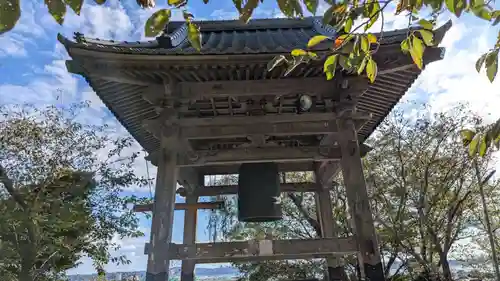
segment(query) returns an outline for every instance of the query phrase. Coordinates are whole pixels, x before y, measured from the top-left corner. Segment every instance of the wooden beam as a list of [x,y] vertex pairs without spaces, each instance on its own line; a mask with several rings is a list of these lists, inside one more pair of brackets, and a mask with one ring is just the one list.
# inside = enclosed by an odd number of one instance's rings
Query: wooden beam
[[158,173],[155,190],[154,203],[151,207],[153,211],[150,241],[151,243],[151,250],[148,256],[146,280],[168,280],[169,271],[168,267],[169,263],[169,258],[168,253],[172,236],[174,213],[175,200],[176,194],[177,176],[176,154],[167,152],[166,148],[171,149],[175,149],[176,145],[176,138],[162,140],[161,147],[163,152],[159,158]]
[[[219,209],[224,207],[224,201],[218,201],[214,202],[210,202],[188,203],[175,203],[175,210],[179,210],[200,209]],[[134,205],[133,210],[135,212],[148,212],[153,210],[153,204],[140,204],[138,205]]]
[[[258,124],[268,124],[289,123],[308,122],[331,121],[337,120],[333,112],[315,113],[308,113],[296,114],[269,114],[261,116],[236,116],[232,117],[228,116],[213,117],[195,118],[197,117],[189,118],[182,118],[175,121],[180,127],[201,126],[242,126],[246,125],[255,126]],[[368,121],[374,117],[370,113],[360,112],[353,115],[351,119],[355,120]],[[159,124],[168,124],[162,120],[154,119],[159,121]]]
[[342,137],[339,141],[342,153],[342,157],[340,162],[345,186],[348,204],[351,212],[353,223],[353,229],[356,237],[356,241],[359,252],[358,257],[359,265],[365,274],[367,279],[373,281],[385,281],[383,265],[382,266],[380,250],[377,239],[375,227],[363,171],[363,166],[360,155],[360,149],[352,120],[347,119],[345,120],[338,120],[338,126],[342,133]]
[[[238,186],[236,185],[222,185],[220,186],[207,186],[199,188],[193,190],[191,194],[198,196],[214,196],[224,194],[237,194]],[[285,183],[280,185],[281,192],[316,192],[316,184],[309,182],[304,182],[302,183]],[[188,195],[188,191],[183,188],[177,188],[177,194],[184,197]]]
[[265,162],[284,162],[323,161],[328,161],[339,160],[341,156],[340,147],[333,145],[331,146],[313,146],[291,147],[258,147],[240,148],[220,150],[200,150],[188,153],[178,158],[178,167],[189,167],[213,165],[218,165],[240,163]]
[[[336,123],[333,119],[333,115],[331,115],[331,120],[324,121],[296,122],[292,122],[272,124],[268,123],[247,125],[247,126],[236,125],[216,126],[206,126],[184,127],[180,129],[180,133],[183,138],[192,139],[209,139],[234,138],[252,135],[281,136],[308,135],[322,135],[331,134],[335,135],[338,132]],[[357,120],[356,125],[359,130],[366,122],[366,120]]]
[[[197,218],[197,208],[191,208],[186,210],[184,218],[183,240],[183,244],[194,245],[196,242]],[[195,262],[191,261],[182,261],[181,268],[181,281],[194,281]],[[186,198],[186,204],[196,204],[198,200],[198,197],[191,194]]]
[[[232,165],[217,165],[197,167],[198,172],[202,175],[217,175],[238,174],[240,164],[234,164]],[[279,172],[290,172],[309,171],[313,171],[313,161],[305,161],[303,162],[295,162],[277,163]]]
[[199,150],[185,154],[177,160],[179,167],[191,167],[224,164],[264,162],[282,162],[305,161],[318,161],[339,160],[341,156],[340,149],[334,146],[326,147],[311,146],[295,147],[257,147],[241,148],[218,150]]
[[[337,94],[331,90],[336,88],[340,81],[336,80],[327,80],[323,77],[313,78],[290,78],[280,79],[258,80],[224,81],[188,82],[182,82],[178,84],[179,95],[178,98],[192,100],[205,98],[224,97],[230,96],[233,97],[245,97],[259,95],[279,96],[289,94],[304,94],[309,93],[325,95],[326,94],[330,96]],[[349,91],[355,93],[362,91],[368,86],[367,80],[361,77],[346,77],[350,86]]]
[[[193,260],[199,263],[237,262],[252,261],[298,259],[322,258],[334,255],[342,255],[354,253],[357,251],[356,243],[353,237],[347,237],[345,238],[328,238],[301,240],[300,239],[288,240],[261,240],[207,243],[198,243],[194,245],[178,244],[171,244],[169,252],[169,258],[176,260]],[[150,248],[146,245],[145,249],[146,251]],[[192,251],[196,255],[189,255]]]

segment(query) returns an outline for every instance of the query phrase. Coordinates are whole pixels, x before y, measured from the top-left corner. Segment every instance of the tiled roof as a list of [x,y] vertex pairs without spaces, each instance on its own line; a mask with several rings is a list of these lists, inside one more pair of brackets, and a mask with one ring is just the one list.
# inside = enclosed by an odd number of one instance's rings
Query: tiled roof
[[[334,37],[335,33],[331,27],[321,25],[321,18],[313,17],[302,19],[259,19],[253,20],[246,24],[236,20],[226,21],[206,21],[198,22],[202,36],[202,45],[201,54],[241,54],[286,53],[297,48],[306,48],[307,42],[312,36],[320,34]],[[138,42],[124,42],[85,37],[79,34],[75,43],[59,34],[59,40],[67,47],[76,47],[97,50],[105,52],[122,53],[169,55],[195,55],[201,53],[192,48],[187,38],[187,28],[184,22],[171,22],[165,29],[164,34],[153,40]],[[384,45],[402,41],[407,36],[407,29],[385,32],[376,36],[381,37],[380,43]],[[317,45],[316,50],[327,50],[329,47],[328,43]],[[444,26],[441,30],[445,31],[449,26]]]

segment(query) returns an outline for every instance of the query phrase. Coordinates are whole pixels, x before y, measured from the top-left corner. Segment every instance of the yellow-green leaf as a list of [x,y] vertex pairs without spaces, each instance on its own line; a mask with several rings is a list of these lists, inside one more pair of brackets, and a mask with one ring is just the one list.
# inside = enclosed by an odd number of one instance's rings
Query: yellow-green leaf
[[469,147],[469,154],[471,157],[475,155],[477,153],[480,136],[477,136],[470,142]]
[[489,146],[489,141],[486,135],[481,138],[481,142],[479,148],[479,156],[482,157],[486,154],[488,146]]
[[378,70],[376,62],[370,57],[368,60],[366,67],[366,70],[367,76],[372,84],[373,82],[374,84],[377,74]]
[[422,41],[422,40],[415,36],[412,36],[412,38],[410,46],[410,53],[412,58],[414,62],[419,68],[419,69],[423,69],[423,56],[425,48],[425,46]]
[[305,50],[299,49],[295,49],[291,51],[291,55],[294,56],[302,56],[307,55],[307,52]]
[[433,30],[433,24],[429,21],[424,19],[420,19],[422,20],[419,20],[418,24],[423,28],[427,30]]
[[464,0],[445,0],[446,7],[447,7],[449,11],[453,13],[459,18],[465,6]]
[[160,9],[151,15],[146,22],[145,27],[145,36],[149,37],[153,37],[158,35],[165,27],[169,22],[170,20],[171,14],[171,10],[169,9]]
[[74,12],[78,15],[80,15],[81,9],[83,4],[83,0],[65,0],[66,2]]
[[200,30],[200,28],[195,24],[191,22],[191,23],[188,24],[188,39],[192,46],[194,48],[199,51],[201,50],[201,46],[202,36]]
[[313,37],[308,41],[307,47],[310,48],[330,38],[327,36],[322,35],[318,35]]
[[304,0],[304,2],[306,6],[308,11],[315,15],[318,7],[318,0]]
[[366,53],[368,52],[370,48],[370,44],[367,37],[362,35],[361,34],[360,40],[361,50]]
[[477,72],[480,72],[481,69],[484,64],[486,57],[489,54],[486,54],[488,53],[484,54],[477,60],[475,65]]
[[492,19],[492,14],[490,10],[488,9],[486,5],[481,5],[474,7],[471,9],[473,13],[473,14],[482,19],[489,21]]
[[21,13],[20,5],[19,0],[0,0],[0,35],[4,33],[13,29],[20,17]]
[[94,0],[95,3],[99,5],[101,5],[105,3],[107,1],[105,0]]
[[334,78],[334,72],[326,72],[326,76],[327,80],[330,80]]
[[377,38],[374,34],[368,33],[367,36],[367,38],[370,44],[376,43],[377,42]]
[[45,0],[45,4],[47,5],[49,12],[56,21],[58,23],[61,25],[64,23],[64,19],[66,12],[66,4],[62,1],[64,0]]
[[434,45],[433,44],[433,40],[434,36],[432,32],[432,31],[427,30],[423,29],[418,30],[418,31],[420,34],[425,44],[425,45],[430,46]]
[[168,0],[168,5],[172,6],[176,6],[176,7],[181,5],[185,3],[187,1],[185,0]]
[[401,45],[401,49],[404,53],[408,53],[410,49],[410,41],[407,37],[407,39],[403,40],[400,45]]
[[461,129],[460,133],[463,144],[466,146],[470,144],[476,134],[474,131],[466,129],[462,130]]
[[352,28],[353,22],[352,18],[348,18],[344,26],[344,29],[345,33],[349,33],[350,32]]
[[498,55],[499,51],[497,50],[492,52],[491,52],[486,56],[485,63],[486,70],[487,76],[491,83],[492,82],[493,82],[497,74],[498,70]]
[[333,54],[335,55],[331,55],[325,60],[324,65],[324,71],[325,73],[329,72],[333,72],[334,73],[336,69],[338,60],[338,54]]
[[183,10],[183,18],[184,18],[187,23],[188,21],[188,23],[192,21],[194,17],[193,14],[192,14],[189,12],[185,10]]
[[274,68],[282,63],[287,61],[285,56],[283,55],[277,55],[279,56],[275,56],[272,60],[268,62],[267,67],[267,71],[270,71],[274,69]]
[[361,75],[365,68],[368,61],[370,57],[371,56],[365,56],[362,61],[358,68],[357,73],[359,75]]

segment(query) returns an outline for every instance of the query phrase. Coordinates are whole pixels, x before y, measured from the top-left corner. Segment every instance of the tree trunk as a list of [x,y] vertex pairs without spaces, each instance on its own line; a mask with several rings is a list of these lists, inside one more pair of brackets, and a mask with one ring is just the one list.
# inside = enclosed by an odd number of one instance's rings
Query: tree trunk
[[440,261],[443,272],[443,274],[444,280],[449,281],[453,280],[452,279],[452,275],[449,263],[447,259],[447,255],[445,253],[441,253],[443,254],[440,254]]

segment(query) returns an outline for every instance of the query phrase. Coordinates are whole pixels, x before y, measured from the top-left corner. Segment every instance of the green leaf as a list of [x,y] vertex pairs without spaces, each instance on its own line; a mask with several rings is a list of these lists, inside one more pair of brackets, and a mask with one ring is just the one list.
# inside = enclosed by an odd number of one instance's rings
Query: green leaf
[[465,6],[464,0],[445,0],[446,7],[447,7],[449,11],[453,13],[459,18]]
[[70,7],[77,15],[80,15],[81,9],[83,4],[83,0],[65,0],[65,1]]
[[359,75],[361,75],[364,70],[369,59],[369,56],[365,56],[362,61],[358,68],[357,73]]
[[486,135],[481,138],[481,142],[479,148],[479,156],[482,157],[486,154],[489,144],[489,140]]
[[352,18],[348,18],[344,26],[344,32],[346,33],[350,33],[350,32],[352,28],[353,22]]
[[377,74],[378,70],[376,62],[370,57],[368,60],[366,67],[366,70],[367,76],[372,84],[373,82],[374,84]]
[[371,20],[366,24],[365,29],[365,31],[372,27],[375,22],[377,22],[378,19],[380,15],[381,9],[380,4],[378,0],[369,0],[369,2],[364,6],[366,7],[364,13]]
[[433,30],[433,25],[430,21],[423,19],[422,19],[418,21],[418,24],[423,28],[429,30]]
[[64,23],[64,19],[66,12],[66,4],[62,1],[64,0],[45,0],[45,4],[47,5],[49,12],[56,21],[57,23],[61,25]]
[[330,37],[322,35],[317,35],[313,37],[308,41],[307,47],[309,48],[313,47],[318,44],[330,38]]
[[472,7],[472,12],[475,16],[484,20],[490,21],[492,16],[491,12],[486,5],[482,4],[484,5],[479,5],[475,7]]
[[94,0],[95,3],[99,5],[103,5],[106,1],[107,0]]
[[169,22],[170,20],[171,14],[171,10],[169,9],[160,9],[151,15],[146,22],[145,27],[145,36],[149,37],[153,37],[158,35],[165,27]]
[[367,36],[367,38],[370,44],[378,43],[377,42],[377,38],[374,34],[370,33],[368,33]]
[[408,53],[410,49],[410,39],[408,38],[404,40],[400,43],[401,49],[404,53]]
[[486,70],[487,76],[491,83],[492,82],[493,82],[497,74],[498,70],[498,57],[499,51],[497,50],[492,52],[491,52],[486,56],[485,63]]
[[19,0],[0,0],[0,35],[13,29],[16,24],[21,16],[21,12]]
[[291,55],[294,56],[302,56],[307,55],[307,52],[305,50],[299,49],[295,49],[291,51]]
[[325,60],[324,65],[324,72],[335,72],[337,66],[338,58],[339,55],[337,54],[333,54],[335,55],[331,55]]
[[466,129],[460,131],[461,138],[464,145],[465,146],[469,145],[473,139],[476,134],[474,131]]
[[425,46],[422,41],[422,40],[415,36],[412,36],[411,44],[410,47],[410,51],[409,49],[412,58],[414,62],[419,68],[419,69],[423,69],[423,56],[425,48]]
[[431,31],[423,29],[421,29],[416,32],[419,32],[426,46],[431,46],[433,45],[433,41],[434,35]]
[[365,36],[361,35],[360,40],[361,50],[366,53],[369,52],[370,47],[370,43],[367,37],[368,36]]
[[185,4],[186,0],[168,0],[168,5],[177,7],[182,5]]
[[308,11],[312,13],[314,15],[316,14],[318,6],[318,0],[304,0],[304,2],[306,6]]
[[485,61],[486,57],[489,54],[485,53],[487,54],[483,54],[476,62],[475,66],[478,73],[479,73]]
[[191,22],[188,25],[188,39],[192,46],[194,48],[198,51],[202,50],[201,49],[201,39],[202,41],[201,35],[200,28],[195,24]]
[[471,157],[475,155],[477,153],[480,136],[477,136],[470,142],[469,147],[469,154]]

